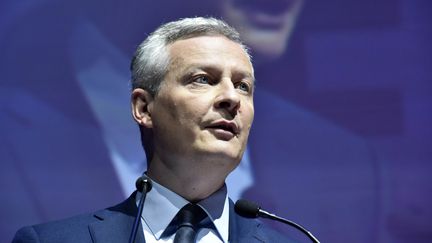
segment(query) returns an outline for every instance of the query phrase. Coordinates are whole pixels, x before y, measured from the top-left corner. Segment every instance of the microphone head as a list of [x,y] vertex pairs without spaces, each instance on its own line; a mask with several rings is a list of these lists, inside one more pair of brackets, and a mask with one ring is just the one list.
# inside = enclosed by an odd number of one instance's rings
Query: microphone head
[[143,176],[142,176],[137,179],[135,184],[137,189],[139,192],[143,192],[144,186],[145,184],[146,186],[146,192],[148,192],[152,189],[152,185],[151,180]]
[[247,200],[241,199],[235,203],[235,204],[234,208],[235,212],[241,216],[248,218],[257,218],[259,215],[259,211],[261,207],[259,206],[255,203]]

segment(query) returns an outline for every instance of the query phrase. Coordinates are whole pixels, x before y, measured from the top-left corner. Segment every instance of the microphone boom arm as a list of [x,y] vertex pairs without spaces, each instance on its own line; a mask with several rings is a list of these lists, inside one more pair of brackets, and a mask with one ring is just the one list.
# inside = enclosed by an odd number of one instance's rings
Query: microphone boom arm
[[259,208],[258,215],[259,217],[271,219],[287,224],[288,224],[296,228],[301,231],[305,234],[315,243],[320,243],[319,241],[312,233],[307,230],[302,226],[292,221],[285,219],[274,214],[272,214],[264,210],[260,209]]
[[141,192],[141,197],[138,206],[138,210],[133,226],[129,240],[129,243],[134,243],[135,241],[137,232],[140,224],[144,203],[146,196],[147,192],[151,191],[152,186],[151,181],[147,178],[139,177],[136,182],[136,186],[137,190]]

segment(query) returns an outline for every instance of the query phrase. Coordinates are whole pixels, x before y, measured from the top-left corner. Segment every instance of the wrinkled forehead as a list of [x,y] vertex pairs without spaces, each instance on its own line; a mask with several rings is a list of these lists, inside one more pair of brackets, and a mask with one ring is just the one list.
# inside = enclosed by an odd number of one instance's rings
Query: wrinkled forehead
[[242,64],[240,68],[249,73],[249,76],[254,77],[254,71],[250,56],[245,46],[239,43],[229,39],[221,35],[205,35],[203,36],[196,36],[184,39],[177,40],[167,46],[167,52],[169,60],[169,66],[168,71],[175,69],[184,68],[189,65],[200,66],[209,66],[219,64],[219,65],[228,64],[234,62]]

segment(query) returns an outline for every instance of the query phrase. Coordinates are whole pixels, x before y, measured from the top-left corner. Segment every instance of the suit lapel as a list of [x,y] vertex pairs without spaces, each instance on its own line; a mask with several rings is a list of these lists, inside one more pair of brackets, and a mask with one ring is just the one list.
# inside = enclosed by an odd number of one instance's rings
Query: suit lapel
[[[137,211],[137,208],[135,202],[135,193],[133,193],[127,200],[120,204],[111,208],[106,209],[96,213],[94,216],[100,220],[89,225],[89,229],[94,243],[109,243],[128,242],[130,235]],[[145,243],[142,225],[140,223],[140,227],[137,233],[136,239],[135,243]]]
[[262,243],[267,242],[262,235],[261,228],[261,224],[258,220],[244,218],[238,215],[234,210],[234,206],[232,201],[230,201],[230,208],[229,231],[229,242],[248,243]]
[[[129,198],[122,203],[116,206],[97,212],[94,216],[100,220],[89,225],[89,230],[94,243],[109,243],[128,242],[137,210],[135,202],[135,192]],[[261,229],[261,223],[256,220],[244,218],[235,213],[232,201],[230,201],[229,236],[229,242],[242,243],[263,243],[267,242]],[[145,243],[142,225],[140,225],[136,239],[136,243]]]

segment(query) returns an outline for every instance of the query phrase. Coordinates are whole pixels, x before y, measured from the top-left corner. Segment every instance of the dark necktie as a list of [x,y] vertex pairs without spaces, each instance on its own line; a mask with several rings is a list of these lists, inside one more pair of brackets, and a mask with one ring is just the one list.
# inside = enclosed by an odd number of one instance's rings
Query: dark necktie
[[176,234],[174,239],[174,243],[195,243],[197,233],[200,227],[200,223],[208,216],[201,207],[195,204],[187,204],[179,211],[178,216],[178,221]]

